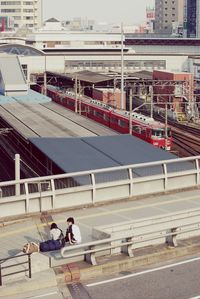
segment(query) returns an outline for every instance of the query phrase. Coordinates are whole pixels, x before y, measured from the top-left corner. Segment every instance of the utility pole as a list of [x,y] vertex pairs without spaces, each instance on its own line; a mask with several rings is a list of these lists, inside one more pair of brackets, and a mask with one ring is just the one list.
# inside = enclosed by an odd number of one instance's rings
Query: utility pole
[[130,88],[129,99],[129,113],[130,111],[129,118],[129,134],[132,135],[132,87]]
[[149,86],[150,96],[151,103],[150,108],[150,117],[153,118],[153,87],[151,86]]
[[113,103],[116,108],[116,78],[114,78],[113,83]]
[[168,118],[167,120],[168,116],[167,111],[168,113],[167,107],[167,103],[165,103],[165,151],[167,148],[167,144],[168,130],[167,131],[168,123]]
[[47,72],[46,67],[46,53],[44,59],[45,57],[45,63],[44,76],[44,94],[46,97],[47,93],[47,75],[46,70]]
[[81,116],[81,84],[79,79],[79,90],[78,88],[79,96],[79,113]]
[[75,76],[75,112],[76,114],[78,109],[77,108],[77,73]]
[[123,23],[121,23],[121,109],[124,109],[124,53],[123,48],[124,44],[122,43],[124,43],[123,39],[124,35],[123,32],[124,34],[123,29]]

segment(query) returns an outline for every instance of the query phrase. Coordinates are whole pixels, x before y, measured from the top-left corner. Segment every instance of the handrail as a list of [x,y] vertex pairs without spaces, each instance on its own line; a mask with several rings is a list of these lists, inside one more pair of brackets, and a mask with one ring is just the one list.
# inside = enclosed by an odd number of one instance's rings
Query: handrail
[[181,158],[166,160],[164,160],[152,162],[143,163],[133,164],[122,166],[111,167],[99,169],[84,171],[68,173],[56,175],[46,176],[41,177],[40,179],[38,178],[31,178],[25,179],[15,180],[4,182],[0,182],[0,187],[3,186],[7,186],[17,184],[15,183],[19,184],[31,182],[36,182],[36,183],[44,180],[59,179],[73,177],[87,175],[102,173],[112,172],[116,171],[123,170],[138,168],[145,168],[145,167],[161,165],[166,164],[179,163],[191,161],[200,160],[200,154],[199,156],[195,156],[191,157]]
[[[125,252],[131,257],[133,257],[133,245],[139,245],[139,247],[144,247],[146,242],[155,241],[159,239],[165,238],[165,242],[170,244],[175,247],[177,246],[177,235],[189,233],[200,230],[200,213],[198,208],[197,210],[198,214],[191,215],[192,211],[189,211],[187,216],[183,218],[171,219],[173,220],[168,219],[167,223],[165,223],[165,218],[169,218],[171,215],[164,216],[162,222],[149,224],[149,223],[144,224],[145,219],[141,220],[141,226],[137,227],[131,227],[129,231],[121,235],[106,238],[72,246],[65,247],[61,249],[61,253],[62,257],[67,258],[74,258],[80,256],[84,256],[86,260],[90,261],[93,265],[97,265],[95,254],[106,250],[110,251],[115,248],[119,248],[122,252],[122,248],[126,248]],[[144,231],[145,227],[147,227],[149,231]],[[154,218],[151,218],[153,223]],[[107,232],[104,229],[103,233]],[[179,224],[181,220],[183,223]],[[123,233],[120,231],[116,233]],[[146,220],[151,220],[147,218]],[[186,222],[183,220],[186,219]],[[115,226],[119,226],[119,224]]]
[[[29,274],[29,278],[33,277],[32,276],[31,265],[31,254],[29,253],[25,253],[27,254],[22,254],[15,256],[5,258],[1,259],[0,260],[0,285],[1,287],[3,283],[2,278],[7,276],[14,275],[19,273],[26,272],[28,270]],[[24,264],[28,264],[28,269],[27,268],[22,270],[11,272],[7,274],[2,275],[2,270],[11,268],[19,266]],[[2,264],[9,260],[11,260],[15,258],[24,257],[22,256],[26,256],[28,257],[27,261],[21,262],[17,262],[17,263],[2,267]]]

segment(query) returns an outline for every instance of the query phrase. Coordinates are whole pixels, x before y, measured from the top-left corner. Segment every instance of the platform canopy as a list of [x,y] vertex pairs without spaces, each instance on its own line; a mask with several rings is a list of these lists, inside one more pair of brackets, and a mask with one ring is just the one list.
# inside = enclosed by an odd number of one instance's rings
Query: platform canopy
[[[137,164],[165,160],[176,159],[178,157],[166,151],[157,148],[142,140],[130,135],[117,135],[115,136],[102,136],[78,138],[30,138],[31,143],[60,168],[64,172],[68,173],[93,170],[119,166]],[[133,171],[134,176],[140,177],[146,175],[154,175],[163,173],[162,166],[152,166],[154,167],[135,168]],[[174,172],[181,170],[185,170],[192,169],[190,163],[178,163],[169,166],[168,170]],[[123,172],[122,177],[128,175]],[[120,176],[116,172],[114,176]]]

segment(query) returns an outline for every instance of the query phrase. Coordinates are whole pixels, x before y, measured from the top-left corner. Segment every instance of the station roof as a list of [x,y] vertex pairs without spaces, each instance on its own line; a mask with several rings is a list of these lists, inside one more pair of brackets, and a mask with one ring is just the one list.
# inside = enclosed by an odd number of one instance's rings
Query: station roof
[[[178,157],[166,151],[157,148],[142,140],[130,135],[118,135],[116,136],[86,137],[84,138],[31,138],[30,140],[36,147],[59,167],[63,171],[67,173],[100,169],[125,165],[136,164],[173,159]],[[162,169],[159,165],[154,167],[134,169],[134,176],[141,177],[148,173],[154,175],[162,173]],[[173,172],[187,168],[191,169],[191,165],[188,163],[182,164],[170,165],[169,169]],[[126,171],[120,171],[120,173],[113,173],[114,177],[124,176]]]
[[44,95],[34,91],[30,89],[29,89],[27,93],[27,95],[9,96],[4,96],[0,94],[0,105],[12,103],[16,103],[17,101],[26,103],[30,104],[30,103],[34,104],[45,103],[50,102],[52,100],[50,98]]
[[138,78],[139,79],[152,79],[153,77],[153,72],[149,71],[148,71],[142,70],[144,71],[138,71],[130,74],[130,76],[133,76]]
[[55,75],[64,78],[69,78],[74,80],[76,77],[77,75],[77,80],[78,80],[93,84],[109,81],[113,80],[113,78],[107,75],[105,75],[95,72],[85,70],[83,71],[78,72],[63,74],[61,74],[49,72],[47,73],[50,74]]

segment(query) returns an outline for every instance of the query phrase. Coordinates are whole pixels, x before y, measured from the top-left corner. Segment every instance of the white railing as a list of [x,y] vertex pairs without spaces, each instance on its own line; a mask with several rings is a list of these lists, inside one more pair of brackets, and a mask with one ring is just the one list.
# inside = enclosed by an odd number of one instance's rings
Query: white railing
[[[112,256],[112,254],[121,253],[125,253],[134,258],[134,249],[141,248],[150,245],[165,243],[174,247],[178,246],[178,239],[185,239],[193,236],[200,235],[200,208],[186,211],[148,218],[138,220],[127,223],[120,223],[107,226],[103,228],[102,233],[103,234],[107,233],[108,237],[101,240],[97,240],[73,246],[67,246],[61,249],[61,254],[63,258],[72,259],[77,260],[75,261],[85,260],[93,265],[97,264],[96,256]],[[99,234],[102,227],[96,228],[95,229]]]
[[85,205],[131,197],[135,196],[168,191],[185,188],[196,187],[200,185],[200,170],[199,166],[200,156],[194,157],[182,158],[153,162],[123,166],[113,167],[109,168],[50,176],[32,178],[16,181],[0,182],[0,217],[30,213],[62,208],[74,207],[78,206]]

